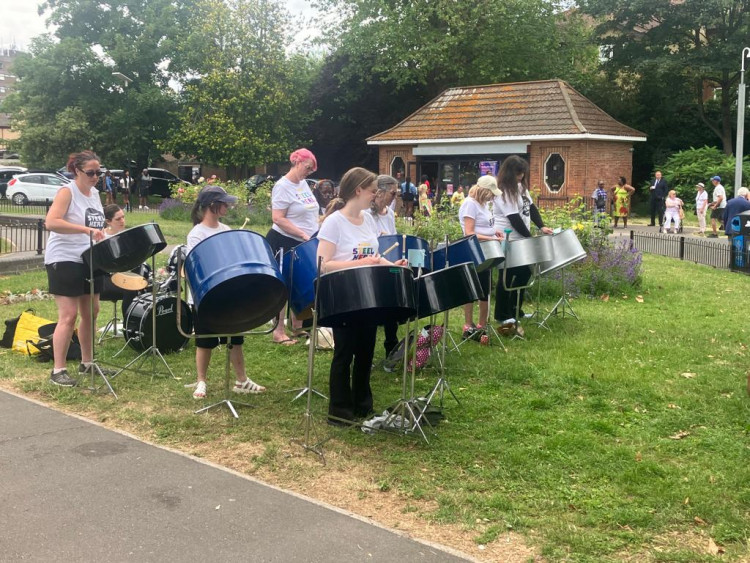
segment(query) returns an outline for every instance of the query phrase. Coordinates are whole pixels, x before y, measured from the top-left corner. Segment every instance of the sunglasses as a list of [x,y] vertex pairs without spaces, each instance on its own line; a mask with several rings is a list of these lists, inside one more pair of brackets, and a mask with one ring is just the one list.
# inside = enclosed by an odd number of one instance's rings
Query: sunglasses
[[94,176],[98,176],[102,174],[102,170],[84,170],[79,168],[80,171],[90,178],[93,178]]

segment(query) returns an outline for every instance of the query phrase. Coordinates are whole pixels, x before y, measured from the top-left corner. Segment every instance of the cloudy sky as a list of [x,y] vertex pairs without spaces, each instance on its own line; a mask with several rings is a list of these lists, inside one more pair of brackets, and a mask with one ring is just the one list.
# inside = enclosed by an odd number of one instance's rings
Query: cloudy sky
[[[12,45],[24,50],[29,46],[31,38],[47,31],[44,17],[40,17],[37,13],[37,7],[39,3],[37,0],[0,0],[0,47],[8,47]],[[284,0],[292,14],[312,15],[312,11],[307,0]]]

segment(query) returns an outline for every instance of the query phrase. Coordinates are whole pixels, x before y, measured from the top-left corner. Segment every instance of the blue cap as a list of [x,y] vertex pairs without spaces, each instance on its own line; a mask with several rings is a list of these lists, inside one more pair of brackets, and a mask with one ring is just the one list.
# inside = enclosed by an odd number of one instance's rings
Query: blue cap
[[712,181],[716,181],[721,182],[721,180],[720,176],[716,175],[711,178]]

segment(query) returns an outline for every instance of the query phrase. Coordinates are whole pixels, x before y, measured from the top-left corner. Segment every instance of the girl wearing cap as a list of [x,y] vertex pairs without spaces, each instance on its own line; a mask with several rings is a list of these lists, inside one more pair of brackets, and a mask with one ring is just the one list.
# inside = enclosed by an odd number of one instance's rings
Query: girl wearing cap
[[[504,232],[508,230],[508,242],[531,237],[530,227],[531,221],[545,234],[551,234],[552,230],[544,225],[541,215],[532,201],[528,188],[528,178],[529,166],[527,161],[515,154],[504,160],[497,174],[497,184],[502,195],[495,196],[493,209],[496,229]],[[498,332],[509,337],[516,334],[523,336],[523,331],[516,316],[523,316],[522,308],[524,296],[524,290],[506,290],[501,275],[497,285],[494,318],[501,323]],[[525,266],[510,268],[506,271],[506,279],[509,287],[522,287],[528,284],[531,274],[530,268]],[[517,297],[520,299],[516,310]],[[520,291],[520,297],[516,294]]]
[[[306,148],[295,150],[289,157],[291,165],[289,172],[277,181],[273,188],[271,204],[273,224],[266,237],[274,253],[281,249],[285,252],[310,239],[317,233],[319,224],[319,204],[305,178],[317,169],[317,162],[313,153]],[[284,313],[282,309],[277,327],[273,332],[272,338],[275,343],[286,346],[294,344],[298,341],[287,336],[283,321]],[[292,318],[294,328],[299,331],[302,325]]]
[[696,236],[705,236],[706,224],[706,216],[708,196],[703,183],[696,184],[697,189],[696,202],[696,213],[699,225],[699,230]]
[[[379,248],[377,228],[371,213],[367,212],[377,194],[377,176],[371,172],[359,167],[347,171],[341,181],[339,195],[329,206],[318,236],[320,241],[317,253],[318,259],[322,259],[322,267],[324,272],[359,266],[391,263],[377,253]],[[333,425],[348,424],[356,418],[365,417],[372,412],[373,400],[370,384],[370,375],[376,339],[377,326],[362,323],[334,329],[334,355],[331,363],[329,385],[329,423]],[[406,260],[399,260],[395,265],[406,266]]]
[[[187,236],[187,254],[198,244],[198,243],[214,235],[231,229],[219,220],[226,215],[229,207],[237,202],[237,197],[229,195],[222,187],[214,185],[207,185],[200,192],[191,212],[192,221],[194,226]],[[196,355],[197,383],[192,397],[196,399],[206,398],[206,376],[213,349],[221,343],[227,343],[227,337],[212,337],[196,338]],[[254,382],[246,376],[242,346],[245,340],[241,335],[229,338],[231,343],[230,360],[236,374],[236,379],[233,392],[243,394],[251,393],[256,394],[264,392],[266,388]],[[202,326],[196,310],[194,309],[195,334],[208,334],[211,332]],[[188,300],[192,303],[192,299],[189,295]]]
[[[495,229],[493,212],[489,207],[495,196],[500,194],[495,179],[491,176],[481,176],[476,185],[471,188],[469,197],[464,200],[459,209],[458,218],[465,236],[475,235],[480,241],[491,240],[501,240],[505,237],[502,232]],[[479,321],[476,326],[473,321],[473,303],[464,304],[465,323],[463,329],[463,339],[480,340],[482,335],[486,334],[486,326],[488,319],[488,297],[490,289],[490,270],[488,269],[478,274],[484,298],[479,301]]]

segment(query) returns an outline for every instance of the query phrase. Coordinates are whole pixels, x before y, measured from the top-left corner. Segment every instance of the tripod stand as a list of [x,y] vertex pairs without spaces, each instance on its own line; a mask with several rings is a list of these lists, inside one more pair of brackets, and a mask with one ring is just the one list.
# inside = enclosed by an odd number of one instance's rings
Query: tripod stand
[[90,232],[89,237],[90,241],[89,262],[89,281],[90,313],[90,321],[92,356],[91,362],[84,373],[90,374],[91,378],[90,386],[84,389],[91,391],[98,391],[96,384],[96,378],[100,376],[108,390],[116,399],[118,398],[108,378],[99,366],[96,360],[96,336],[95,297],[94,278],[93,249],[94,243],[93,232]]
[[555,304],[544,319],[543,322],[546,322],[553,314],[557,316],[558,312],[563,319],[566,313],[566,308],[569,312],[569,315],[574,317],[576,320],[580,320],[576,313],[574,311],[570,302],[567,297],[567,293],[565,289],[565,273],[564,268],[560,268],[561,292],[561,297]]

